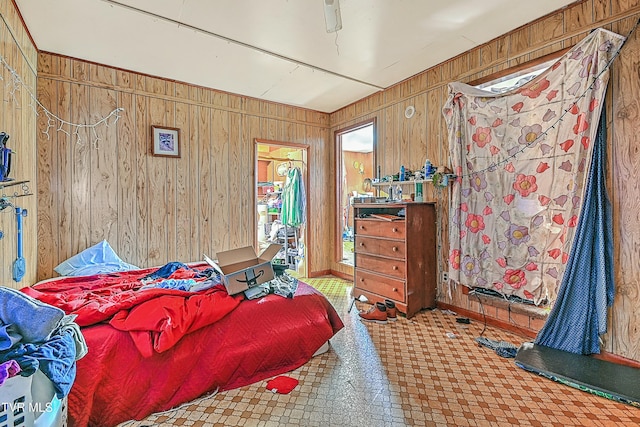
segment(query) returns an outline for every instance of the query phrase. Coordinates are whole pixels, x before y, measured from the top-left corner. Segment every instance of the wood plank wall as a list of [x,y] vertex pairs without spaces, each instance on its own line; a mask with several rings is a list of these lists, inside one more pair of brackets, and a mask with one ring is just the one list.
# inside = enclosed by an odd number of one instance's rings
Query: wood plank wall
[[[16,153],[12,160],[12,179],[29,181],[28,188],[17,186],[0,188],[0,196],[8,196],[9,203],[27,210],[28,216],[23,219],[23,255],[26,261],[26,274],[20,282],[14,282],[12,274],[12,266],[17,254],[15,210],[9,207],[0,212],[0,230],[5,235],[0,241],[0,285],[17,288],[32,284],[35,280],[37,247],[36,153],[35,144],[36,122],[35,104],[37,52],[27,33],[13,2],[3,0],[0,4],[0,53],[6,64],[0,65],[0,100],[2,104],[0,114],[0,131],[11,135],[7,145]],[[17,194],[24,194],[33,192],[32,196],[13,198]],[[15,85],[14,75],[8,67],[12,69],[21,82]]]
[[[427,157],[436,165],[449,164],[446,130],[441,111],[448,93],[447,84],[452,81],[469,82],[570,47],[595,28],[601,27],[626,36],[640,17],[640,6],[638,0],[589,0],[574,4],[469,51],[383,91],[346,107],[332,114],[330,122],[333,131],[376,117],[378,125],[378,143],[376,153],[383,175],[398,172],[400,165],[413,169],[419,168]],[[640,221],[638,202],[640,198],[640,152],[639,148],[640,82],[637,76],[640,72],[640,33],[636,30],[613,65],[607,105],[609,130],[609,189],[614,208],[616,293],[614,305],[610,312],[609,333],[604,336],[604,350],[626,358],[640,361]],[[534,317],[511,313],[503,308],[487,306],[481,308],[476,299],[471,299],[460,290],[440,283],[437,301],[478,314],[483,308],[489,316],[526,331],[538,331],[544,322]],[[425,196],[438,203],[439,273],[447,266],[448,242],[448,191],[436,191],[431,188]],[[352,275],[352,269],[333,261],[332,270]],[[403,112],[408,105],[415,105],[416,113],[412,119],[405,119]]]
[[[80,143],[74,135],[74,129],[64,126],[67,133],[50,131],[50,139],[39,132],[37,142],[39,199],[39,246],[37,276],[38,280],[54,276],[54,267],[60,262],[105,238],[125,261],[141,267],[162,265],[170,261],[188,262],[202,259],[202,254],[214,255],[219,251],[253,244],[256,232],[255,179],[255,138],[309,145],[309,189],[324,188],[331,175],[324,165],[328,164],[329,118],[328,114],[258,100],[135,73],[57,55],[41,52],[38,58],[38,97],[41,103],[63,119],[77,123],[95,123],[116,108],[125,108],[118,121],[110,120],[108,125],[80,132]],[[309,191],[309,208],[313,213],[309,226],[311,251],[307,261],[311,272],[329,270],[328,252],[329,216],[321,207],[329,204],[330,192]],[[152,125],[180,128],[180,158],[153,157],[150,153],[150,129]],[[40,115],[38,128],[46,127],[47,119]]]

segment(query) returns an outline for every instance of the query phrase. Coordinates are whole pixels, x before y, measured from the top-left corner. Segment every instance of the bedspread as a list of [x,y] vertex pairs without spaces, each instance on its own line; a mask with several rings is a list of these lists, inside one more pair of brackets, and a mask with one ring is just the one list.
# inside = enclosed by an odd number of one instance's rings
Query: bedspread
[[[343,327],[342,321],[329,301],[319,292],[301,281],[293,299],[271,294],[259,299],[238,301],[234,309],[219,317],[227,309],[207,314],[208,306],[219,304],[214,299],[227,294],[219,289],[195,294],[204,297],[199,299],[172,299],[181,294],[174,291],[161,293],[163,297],[133,297],[128,291],[137,288],[132,277],[144,277],[153,269],[125,274],[120,283],[114,283],[119,292],[111,292],[101,284],[92,275],[87,282],[76,278],[64,278],[36,285],[29,293],[44,301],[57,301],[63,310],[82,314],[86,326],[81,329],[89,349],[88,354],[77,362],[77,375],[68,399],[69,425],[74,426],[113,426],[131,419],[142,419],[153,413],[170,409],[207,393],[237,388],[293,370],[307,362],[318,349]],[[144,355],[130,326],[139,321],[148,322],[147,328],[152,329],[163,323],[162,316],[184,308],[184,314],[196,309],[198,313],[192,320],[191,329],[165,351]],[[169,304],[163,309],[161,304],[145,307],[156,299]],[[71,297],[69,288],[78,288],[77,298]],[[213,316],[217,320],[204,326],[207,316]],[[90,307],[103,307],[99,313],[91,313]],[[152,342],[154,346],[164,341],[160,338]],[[93,298],[106,300],[96,305]],[[112,313],[110,320],[105,313]]]

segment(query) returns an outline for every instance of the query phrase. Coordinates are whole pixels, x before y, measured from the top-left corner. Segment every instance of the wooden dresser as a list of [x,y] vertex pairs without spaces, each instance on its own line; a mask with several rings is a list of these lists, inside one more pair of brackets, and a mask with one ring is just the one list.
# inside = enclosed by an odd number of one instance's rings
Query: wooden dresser
[[405,203],[370,203],[354,204],[354,228],[355,234],[354,251],[355,255],[354,296],[365,295],[371,303],[382,302],[387,299],[393,300],[400,311],[410,317],[424,308],[434,308],[436,303],[436,216],[434,203],[409,202]]

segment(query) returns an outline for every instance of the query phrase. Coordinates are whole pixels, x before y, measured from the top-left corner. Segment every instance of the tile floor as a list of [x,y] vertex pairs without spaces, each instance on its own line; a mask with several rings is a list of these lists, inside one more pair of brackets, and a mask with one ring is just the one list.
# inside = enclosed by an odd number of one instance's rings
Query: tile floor
[[[358,426],[377,427],[392,426],[640,426],[640,409],[618,403],[571,388],[527,372],[515,366],[513,359],[500,358],[493,350],[478,346],[474,339],[483,331],[483,324],[476,322],[466,325],[455,323],[455,316],[439,310],[423,311],[410,320],[401,316],[397,322],[384,325],[363,323],[358,318],[357,311],[370,306],[359,302],[349,313],[351,283],[340,279],[304,279],[328,297],[344,320],[345,328],[332,338],[329,352],[314,358],[304,366],[287,374],[299,380],[299,385],[289,394],[274,394],[265,388],[266,381],[197,400],[165,413],[153,415],[142,421],[123,423],[126,427],[158,426]],[[494,340],[503,340],[520,346],[524,338],[488,326],[482,336]],[[446,337],[449,332],[456,334],[455,338]]]

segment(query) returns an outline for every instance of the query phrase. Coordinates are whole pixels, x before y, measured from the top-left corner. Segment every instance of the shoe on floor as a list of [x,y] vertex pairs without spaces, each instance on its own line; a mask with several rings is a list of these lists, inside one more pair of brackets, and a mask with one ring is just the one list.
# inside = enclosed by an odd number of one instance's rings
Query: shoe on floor
[[397,311],[396,306],[394,302],[388,299],[385,299],[384,303],[386,307],[387,316],[387,320],[392,321],[396,321],[397,319]]
[[362,311],[358,313],[362,321],[369,321],[383,324],[387,324],[387,309],[385,304],[380,302],[376,302],[367,312]]

